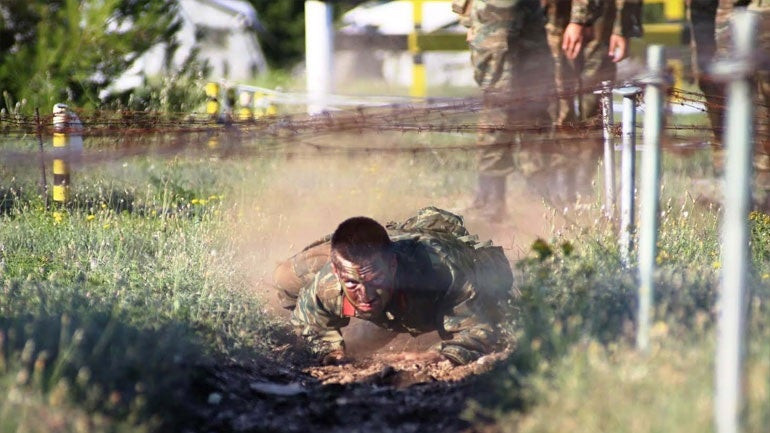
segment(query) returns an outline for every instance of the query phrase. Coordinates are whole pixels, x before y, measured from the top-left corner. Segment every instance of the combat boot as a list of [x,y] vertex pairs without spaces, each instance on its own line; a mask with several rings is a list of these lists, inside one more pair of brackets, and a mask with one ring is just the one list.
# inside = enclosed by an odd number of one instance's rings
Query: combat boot
[[492,222],[501,222],[508,218],[506,199],[506,176],[490,176],[488,182],[489,193],[488,195],[486,204],[483,209],[482,216]]
[[490,177],[486,175],[479,174],[475,191],[474,192],[474,196],[470,204],[466,210],[472,212],[477,211],[485,207],[489,198],[490,186]]

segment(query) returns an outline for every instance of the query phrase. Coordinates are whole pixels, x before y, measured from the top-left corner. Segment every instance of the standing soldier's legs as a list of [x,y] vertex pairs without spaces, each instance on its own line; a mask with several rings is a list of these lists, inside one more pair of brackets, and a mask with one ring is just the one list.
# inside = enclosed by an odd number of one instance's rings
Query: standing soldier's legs
[[764,0],[752,4],[747,8],[758,15],[758,23],[756,37],[757,58],[760,59],[757,73],[755,77],[757,84],[758,103],[756,105],[757,113],[753,116],[756,120],[755,133],[755,152],[754,165],[757,175],[757,185],[763,194],[762,207],[765,212],[770,211],[770,102],[770,1]]
[[582,56],[582,65],[579,65],[581,92],[581,121],[600,123],[600,111],[599,96],[592,91],[598,89],[603,81],[612,81],[616,80],[617,67],[608,54],[609,50],[609,42],[612,31],[617,9],[614,1],[605,1],[602,13],[593,24],[594,38],[586,44]]
[[577,90],[578,74],[573,62],[566,58],[562,49],[563,35],[566,26],[569,22],[571,9],[571,1],[550,1],[547,7],[547,20],[546,29],[547,41],[553,60],[555,84],[556,91],[558,95],[554,110],[554,124],[558,126],[571,125],[577,121],[574,102]]
[[705,97],[707,113],[714,137],[715,162],[716,166],[721,167],[721,145],[723,122],[724,102],[724,89],[722,84],[714,79],[708,72],[714,60],[716,51],[716,20],[718,0],[687,0],[688,7],[687,11],[691,34],[691,47],[693,72],[698,85]]
[[[764,199],[760,204],[765,211],[770,210],[770,143],[768,143],[768,117],[767,108],[770,103],[770,65],[766,62],[770,55],[770,3],[765,0],[754,0],[747,8],[758,15],[758,22],[755,45],[757,58],[760,59],[754,79],[757,85],[756,94],[757,102],[754,106],[758,109],[754,116],[755,126],[755,143],[754,168],[756,172],[757,187]],[[730,27],[730,21],[734,9],[732,0],[720,0],[716,15],[716,36],[717,58],[728,58],[733,49],[733,40]],[[720,115],[725,110],[721,109]]]
[[486,216],[493,220],[502,219],[506,213],[505,192],[507,175],[513,172],[513,147],[521,144],[523,131],[528,130],[538,132],[538,128],[543,127],[547,133],[551,123],[548,113],[548,98],[552,92],[553,82],[552,61],[546,39],[542,10],[539,0],[500,1],[490,2],[480,0],[474,2],[471,14],[473,22],[473,38],[470,43],[476,80],[484,93],[484,109],[480,120],[481,128],[478,139],[480,148],[479,165],[479,190],[476,196],[483,202]]

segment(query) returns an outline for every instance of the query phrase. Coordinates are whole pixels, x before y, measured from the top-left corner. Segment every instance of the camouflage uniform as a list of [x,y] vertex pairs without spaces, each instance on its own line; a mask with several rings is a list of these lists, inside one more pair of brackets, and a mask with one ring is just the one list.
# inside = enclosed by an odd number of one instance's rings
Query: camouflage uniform
[[706,101],[706,108],[711,126],[717,141],[721,140],[722,121],[721,116],[724,99],[723,85],[715,80],[708,72],[715,57],[716,50],[715,29],[715,23],[717,8],[719,0],[686,0],[687,14],[691,35],[691,61],[693,73],[699,87],[704,94]]
[[[608,54],[610,37],[613,33],[628,38],[641,36],[641,2],[637,0],[546,0],[548,21],[546,26],[549,46],[554,60],[556,89],[559,94],[564,96],[559,98],[556,110],[555,123],[559,125],[569,125],[578,120],[586,121],[599,115],[598,95],[594,95],[590,90],[598,87],[602,81],[615,79],[617,67]],[[586,43],[578,57],[573,60],[568,60],[562,49],[562,42],[565,29],[569,23],[574,23],[593,26],[594,38]],[[577,119],[573,101],[576,94],[581,94],[581,119]]]
[[[340,329],[348,324],[351,316],[364,319],[391,331],[415,335],[436,330],[443,339],[439,351],[456,364],[466,364],[493,350],[498,345],[500,312],[498,304],[502,297],[510,295],[513,281],[510,266],[501,248],[477,242],[463,227],[461,218],[435,208],[426,208],[402,225],[388,224],[389,233],[394,243],[397,265],[393,296],[381,314],[362,313],[346,304],[342,285],[332,271],[331,264],[328,260],[313,274],[312,281],[298,290],[296,285],[282,284],[289,298],[297,295],[290,322],[306,340],[315,353],[322,356],[335,350],[344,349],[344,343]],[[456,217],[450,230],[432,228],[423,221],[444,221]],[[307,281],[307,275],[296,275],[297,281]],[[296,256],[288,261],[298,263],[302,259]],[[318,248],[326,243],[322,242],[312,248]],[[318,264],[310,253],[312,263]],[[301,270],[311,270],[303,265]]]
[[516,127],[546,125],[550,123],[547,104],[552,81],[553,71],[544,29],[544,20],[540,0],[460,0],[454,2],[454,10],[461,13],[461,22],[470,28],[470,48],[475,80],[483,91],[484,107],[479,124],[493,127],[493,131],[480,131],[477,143],[482,147],[479,158],[479,171],[486,176],[501,177],[513,172],[512,148],[517,136],[513,131]]
[[[763,207],[770,208],[770,162],[770,141],[767,136],[770,130],[768,107],[770,107],[770,65],[768,61],[770,57],[770,0],[719,0],[716,16],[716,35],[717,57],[722,58],[729,57],[733,50],[730,20],[734,7],[744,7],[758,15],[757,33],[755,46],[757,55],[759,60],[757,72],[753,77],[757,85],[756,91],[758,100],[755,106],[756,112],[754,116],[756,132],[754,166],[757,172],[757,179],[760,189],[764,190],[765,200]],[[724,110],[724,105],[720,105],[715,111],[715,116],[722,122]]]

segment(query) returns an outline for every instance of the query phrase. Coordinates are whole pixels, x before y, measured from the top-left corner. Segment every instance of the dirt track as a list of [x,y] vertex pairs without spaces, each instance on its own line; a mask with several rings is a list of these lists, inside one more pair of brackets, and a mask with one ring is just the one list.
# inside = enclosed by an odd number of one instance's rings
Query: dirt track
[[205,403],[196,410],[204,424],[194,427],[195,431],[223,431],[246,432],[258,431],[305,432],[347,432],[366,431],[389,432],[449,432],[476,431],[462,415],[468,401],[481,392],[477,374],[490,370],[502,354],[489,355],[468,366],[454,367],[446,361],[437,363],[420,360],[420,354],[381,354],[338,366],[313,366],[302,368],[283,366],[264,360],[251,366],[219,365],[208,369],[202,390]]

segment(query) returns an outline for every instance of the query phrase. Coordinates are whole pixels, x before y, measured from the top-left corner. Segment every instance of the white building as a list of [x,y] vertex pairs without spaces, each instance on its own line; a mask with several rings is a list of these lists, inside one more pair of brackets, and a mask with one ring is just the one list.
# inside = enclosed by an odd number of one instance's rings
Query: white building
[[[173,54],[171,66],[178,68],[189,58],[193,50],[197,50],[197,59],[208,64],[210,73],[209,78],[214,80],[223,79],[238,81],[248,80],[267,70],[267,63],[256,35],[259,23],[257,14],[251,4],[242,0],[179,0],[179,8],[181,27],[176,36],[179,47]],[[162,75],[165,71],[167,48],[165,44],[158,44],[140,57],[124,75],[111,87],[110,92],[122,91],[141,86],[147,77]]]

